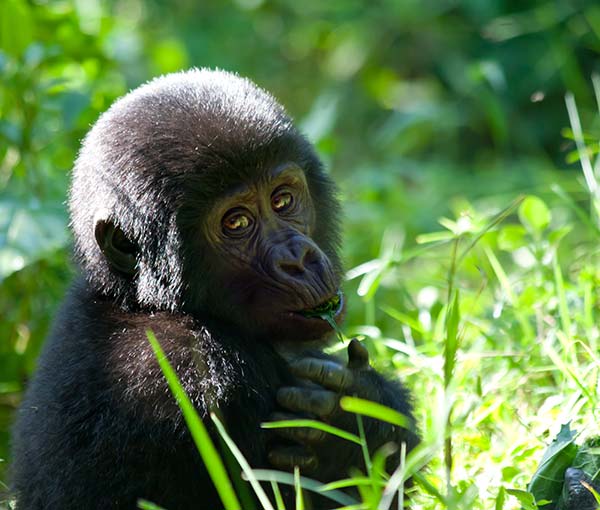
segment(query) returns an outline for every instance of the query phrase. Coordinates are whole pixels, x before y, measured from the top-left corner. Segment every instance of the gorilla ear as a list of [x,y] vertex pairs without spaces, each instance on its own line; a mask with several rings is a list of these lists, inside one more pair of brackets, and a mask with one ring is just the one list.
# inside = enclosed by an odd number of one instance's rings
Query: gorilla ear
[[128,276],[132,276],[135,272],[137,248],[136,244],[130,241],[126,236],[121,229],[108,220],[98,219],[95,224],[95,238],[102,252],[107,259],[110,265],[116,270]]

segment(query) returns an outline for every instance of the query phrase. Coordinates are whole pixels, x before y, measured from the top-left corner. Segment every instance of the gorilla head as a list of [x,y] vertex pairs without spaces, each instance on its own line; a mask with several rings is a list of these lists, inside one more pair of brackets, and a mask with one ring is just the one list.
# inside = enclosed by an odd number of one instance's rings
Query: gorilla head
[[77,253],[87,281],[95,290],[131,310],[183,312],[202,320],[226,322],[249,337],[263,337],[274,340],[317,340],[332,331],[327,322],[306,313],[320,307],[335,308],[336,321],[340,321],[344,312],[339,292],[341,269],[339,254],[339,206],[334,187],[309,143],[298,133],[287,114],[272,96],[245,79],[221,71],[193,70],[156,79],[132,92],[111,106],[87,135],[75,166],[70,203]]

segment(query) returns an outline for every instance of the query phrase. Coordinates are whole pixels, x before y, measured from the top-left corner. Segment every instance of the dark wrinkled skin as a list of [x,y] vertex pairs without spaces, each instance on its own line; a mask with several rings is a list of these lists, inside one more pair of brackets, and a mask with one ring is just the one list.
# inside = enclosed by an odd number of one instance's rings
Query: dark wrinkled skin
[[[145,335],[152,330],[216,444],[220,443],[209,414],[218,413],[236,443],[253,468],[294,468],[324,481],[346,477],[352,469],[364,469],[361,450],[351,443],[310,430],[288,429],[275,432],[262,429],[260,424],[279,417],[312,417],[356,433],[356,418],[339,410],[339,397],[352,394],[387,405],[408,417],[411,431],[365,418],[365,432],[371,452],[389,442],[411,448],[417,443],[408,392],[397,382],[388,380],[369,367],[366,349],[351,341],[347,361],[322,353],[333,331],[327,321],[302,315],[338,294],[342,275],[336,190],[310,144],[299,134],[282,108],[271,96],[247,81],[225,72],[195,71],[165,76],[129,93],[100,118],[86,138],[75,165],[70,196],[70,210],[80,273],[56,318],[15,423],[11,483],[20,510],[132,509],[141,497],[171,510],[222,507]],[[325,499],[313,500],[314,509],[336,506]],[[391,471],[398,465],[397,454],[387,464]],[[336,311],[335,322],[343,321],[343,308]]]

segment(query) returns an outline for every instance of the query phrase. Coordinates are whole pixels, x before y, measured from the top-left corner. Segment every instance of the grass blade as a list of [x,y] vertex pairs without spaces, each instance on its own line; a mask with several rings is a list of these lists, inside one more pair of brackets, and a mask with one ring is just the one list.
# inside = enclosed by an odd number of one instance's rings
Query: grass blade
[[359,437],[353,434],[338,428],[316,420],[304,419],[299,419],[297,420],[284,420],[273,422],[265,422],[261,424],[261,427],[265,429],[294,428],[307,427],[314,428],[360,445],[361,441]]
[[[337,490],[331,490],[328,488],[329,484],[325,485],[313,479],[302,476],[298,477],[304,490],[308,490],[312,492],[318,493],[325,497],[342,505],[355,505],[359,503],[356,500],[344,492]],[[281,484],[293,486],[296,482],[293,474],[274,470],[258,469],[253,469],[253,476],[259,481],[275,482]]]
[[340,399],[340,407],[345,411],[378,419],[410,430],[411,426],[410,420],[406,416],[395,410],[378,403],[356,397],[345,396]]
[[577,108],[573,94],[569,92],[565,95],[565,100],[569,118],[581,164],[585,180],[591,195],[595,198],[598,189],[598,185],[585,144],[581,125]]
[[224,426],[215,414],[211,412],[211,418],[215,424],[219,433],[238,462],[246,478],[251,485],[264,510],[274,510],[271,502],[255,476],[252,469],[243,455],[237,446],[226,431]]
[[146,334],[162,371],[175,398],[182,411],[185,421],[212,481],[226,510],[242,510],[236,495],[223,463],[212,441],[204,424],[198,415],[191,401],[183,389],[160,344],[151,330],[147,330]]
[[455,291],[453,298],[448,309],[446,329],[446,337],[444,345],[444,383],[446,388],[448,388],[451,382],[454,370],[459,343],[459,338],[458,329],[460,320],[459,301],[458,291]]
[[304,507],[304,502],[302,490],[302,486],[300,480],[300,475],[299,468],[296,466],[294,469],[294,484],[296,497],[296,501],[295,510],[304,510],[305,506]]
[[139,499],[137,503],[138,508],[142,510],[165,510],[164,508],[157,505],[149,501],[143,499]]
[[286,510],[285,507],[281,493],[278,485],[275,481],[271,481],[271,486],[274,496],[277,508],[277,510]]

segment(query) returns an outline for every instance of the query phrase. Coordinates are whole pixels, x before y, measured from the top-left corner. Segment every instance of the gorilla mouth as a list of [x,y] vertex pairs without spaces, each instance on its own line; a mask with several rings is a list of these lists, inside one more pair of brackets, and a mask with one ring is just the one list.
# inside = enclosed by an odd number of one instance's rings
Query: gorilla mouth
[[312,308],[301,310],[297,313],[307,318],[320,318],[324,319],[325,316],[333,317],[339,314],[343,307],[343,298],[342,294],[339,290],[335,295],[331,297]]

